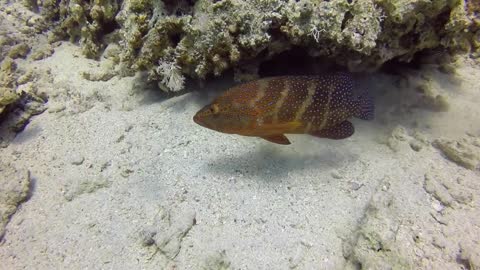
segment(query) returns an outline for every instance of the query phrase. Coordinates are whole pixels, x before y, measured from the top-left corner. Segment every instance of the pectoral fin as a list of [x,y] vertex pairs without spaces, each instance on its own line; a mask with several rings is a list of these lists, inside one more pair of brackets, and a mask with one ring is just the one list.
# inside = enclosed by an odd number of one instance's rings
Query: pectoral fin
[[328,129],[325,129],[311,133],[310,134],[310,135],[323,138],[336,139],[336,140],[348,138],[354,134],[354,128],[351,122],[347,121],[344,121],[337,125]]
[[268,141],[275,143],[284,145],[288,145],[291,144],[291,143],[285,135],[281,134],[277,135],[274,135],[270,136],[260,137]]

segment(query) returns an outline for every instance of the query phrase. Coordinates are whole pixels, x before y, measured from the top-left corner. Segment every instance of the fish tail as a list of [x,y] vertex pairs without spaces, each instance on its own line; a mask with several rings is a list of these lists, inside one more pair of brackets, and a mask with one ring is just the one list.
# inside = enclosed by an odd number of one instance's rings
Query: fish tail
[[375,110],[374,103],[374,99],[366,92],[368,91],[363,91],[356,99],[354,111],[354,116],[360,119],[365,120],[373,120],[374,118]]

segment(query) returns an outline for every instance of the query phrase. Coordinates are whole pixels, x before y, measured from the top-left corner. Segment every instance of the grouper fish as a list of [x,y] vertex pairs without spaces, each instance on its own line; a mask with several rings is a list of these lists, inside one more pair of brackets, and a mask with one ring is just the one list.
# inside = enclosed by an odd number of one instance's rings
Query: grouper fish
[[365,120],[372,120],[374,116],[374,104],[372,99],[366,91],[354,91],[352,75],[346,72],[337,72],[315,76],[282,76],[265,78],[241,84],[233,87],[224,92],[211,103],[197,112],[193,119],[199,125],[219,132],[249,136],[259,137],[274,143],[286,145],[291,144],[285,134],[307,134],[321,138],[342,139],[349,137],[354,133],[354,127],[347,119],[355,117]]

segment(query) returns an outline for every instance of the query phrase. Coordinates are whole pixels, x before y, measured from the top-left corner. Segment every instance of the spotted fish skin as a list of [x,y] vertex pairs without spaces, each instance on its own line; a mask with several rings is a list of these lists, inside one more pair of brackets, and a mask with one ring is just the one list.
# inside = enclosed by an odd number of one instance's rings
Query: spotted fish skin
[[248,136],[257,136],[276,143],[285,144],[290,143],[284,134],[308,134],[322,138],[341,139],[351,136],[354,132],[353,125],[346,120],[353,116],[366,120],[373,120],[374,108],[372,99],[365,93],[359,96],[354,96],[353,81],[349,73],[340,72],[318,76],[286,76],[266,78],[241,84],[229,89],[197,113],[194,117],[194,121],[203,126],[217,131]]

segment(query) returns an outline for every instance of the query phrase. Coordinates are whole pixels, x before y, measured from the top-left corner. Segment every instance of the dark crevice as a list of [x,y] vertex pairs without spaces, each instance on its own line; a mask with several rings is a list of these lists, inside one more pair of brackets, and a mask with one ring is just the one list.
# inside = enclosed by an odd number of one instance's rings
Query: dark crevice
[[174,34],[169,34],[169,38],[171,42],[173,47],[176,47],[181,40],[182,39],[182,35],[179,33],[172,33]]
[[408,49],[414,47],[418,42],[420,36],[419,33],[415,32],[417,31],[418,23],[416,20],[414,24],[412,27],[411,31],[404,35],[399,39],[399,45],[404,48]]
[[103,25],[103,30],[104,34],[109,34],[113,32],[117,29],[119,29],[119,27],[118,23],[114,20],[106,22]]
[[168,15],[174,15],[178,17],[185,15],[192,14],[193,10],[193,6],[194,6],[196,1],[194,0],[163,0],[165,10],[167,11]]
[[[259,69],[259,73],[260,77],[287,75],[317,75],[326,72],[341,70],[342,68],[335,64],[334,60],[324,57],[313,57],[309,55],[307,51],[299,47],[294,47],[294,48],[279,54],[260,64]],[[260,56],[258,59],[262,59]]]
[[274,22],[274,26],[273,24],[272,27],[267,30],[268,34],[270,35],[272,40],[277,40],[282,39],[284,35],[282,31],[280,29],[278,22]]
[[257,54],[256,57],[258,59],[264,59],[268,56],[269,52],[269,49],[267,48],[265,49],[264,49]]
[[90,14],[90,12],[85,12],[85,17],[88,23],[91,24],[95,21],[94,20]]
[[445,29],[445,26],[448,22],[450,18],[451,9],[446,9],[445,11],[438,15],[436,19],[434,21],[434,28],[437,29]]
[[424,64],[431,65],[435,65],[440,66],[444,64],[447,64],[453,61],[452,56],[448,49],[440,46],[435,48],[429,49],[424,49],[414,54],[411,61],[407,62],[399,60],[400,57],[392,59],[384,63],[381,68],[381,71],[391,74],[398,74],[402,70],[408,69],[413,70],[420,70]]
[[414,61],[409,62],[399,61],[399,59],[398,58],[394,58],[384,63],[380,69],[380,71],[389,74],[399,74],[403,73],[400,71],[408,69],[418,70],[422,67],[421,66],[418,62]]
[[342,21],[341,28],[342,32],[345,28],[349,20],[350,21],[353,17],[353,16],[351,12],[349,11],[347,11],[344,16],[343,20]]

